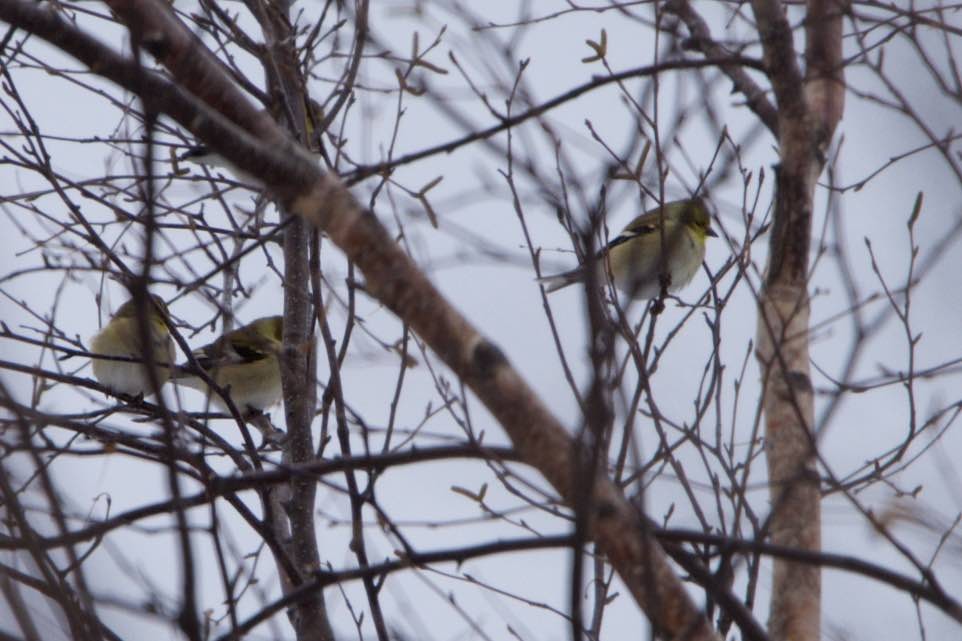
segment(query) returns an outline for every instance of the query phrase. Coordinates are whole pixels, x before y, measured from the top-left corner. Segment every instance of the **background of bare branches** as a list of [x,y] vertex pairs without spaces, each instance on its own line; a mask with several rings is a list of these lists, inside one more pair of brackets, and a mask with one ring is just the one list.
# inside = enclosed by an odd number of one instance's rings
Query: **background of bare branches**
[[[821,638],[954,638],[959,628],[961,483],[958,474],[962,300],[959,289],[962,174],[957,128],[962,85],[954,59],[962,22],[954,5],[853,2],[843,18],[844,118],[822,154],[808,251],[811,371],[824,555],[766,545],[770,511],[756,326],[774,210],[779,103],[766,76],[756,23],[766,3],[484,3],[428,2],[293,4],[286,19],[274,4],[248,3],[174,3],[175,14],[197,34],[250,96],[346,183],[453,305],[502,350],[585,451],[601,451],[608,474],[662,531],[665,546],[679,546],[704,563],[715,587],[694,578],[685,585],[721,637],[753,638],[717,600],[726,585],[764,630],[772,587],[772,555],[822,569]],[[40,40],[4,22],[0,57],[0,208],[3,212],[0,470],[4,520],[0,534],[0,632],[10,638],[227,637],[249,627],[253,638],[327,637],[348,638],[625,638],[648,626],[633,597],[586,536],[587,507],[559,501],[558,491],[523,461],[493,417],[415,333],[372,297],[363,277],[326,238],[315,247],[308,225],[286,222],[270,199],[235,174],[171,162],[195,138],[167,117],[145,114],[142,103]],[[285,310],[285,280],[306,324],[311,302],[318,306],[316,415],[306,374],[289,376],[300,402],[273,411],[274,422],[303,436],[300,452],[252,452],[233,419],[208,415],[202,395],[167,387],[166,406],[109,396],[90,378],[88,339],[129,295],[121,284],[144,272],[145,238],[151,238],[150,290],[169,302],[180,337],[196,348],[233,325]],[[574,265],[587,229],[598,243],[641,210],[698,191],[707,193],[724,238],[710,243],[704,272],[656,317],[644,303],[590,307],[576,287],[543,299],[534,277]],[[127,55],[132,49],[119,5],[65,2],[43,6]],[[808,6],[785,3],[801,68]],[[275,495],[290,479],[311,513],[285,514]],[[290,566],[327,589],[322,592],[279,579]],[[288,519],[308,548],[288,544],[276,519]],[[592,468],[576,468],[571,486],[588,478]],[[321,109],[292,99],[307,91]],[[155,162],[146,178],[147,138]],[[161,69],[141,50],[143,68]],[[273,500],[275,519],[260,520]],[[169,493],[176,476],[182,499]]]

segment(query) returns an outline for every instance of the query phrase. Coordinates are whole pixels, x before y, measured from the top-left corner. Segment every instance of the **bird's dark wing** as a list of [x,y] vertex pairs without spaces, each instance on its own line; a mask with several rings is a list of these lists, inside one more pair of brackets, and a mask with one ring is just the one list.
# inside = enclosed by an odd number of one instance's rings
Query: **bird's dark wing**
[[234,344],[234,350],[241,359],[244,362],[248,363],[264,359],[269,355],[263,351],[252,346],[244,345],[238,345]]
[[610,251],[615,247],[629,241],[629,240],[655,232],[658,229],[656,225],[648,223],[642,223],[634,226],[630,226],[626,228],[614,238],[610,240],[604,249],[599,252],[599,257]]

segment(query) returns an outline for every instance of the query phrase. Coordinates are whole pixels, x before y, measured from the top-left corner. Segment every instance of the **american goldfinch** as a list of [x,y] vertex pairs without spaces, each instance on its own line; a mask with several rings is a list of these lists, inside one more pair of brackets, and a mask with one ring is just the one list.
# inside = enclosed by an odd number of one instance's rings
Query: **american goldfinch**
[[[706,236],[717,237],[717,233],[711,228],[710,215],[701,197],[667,203],[662,207],[644,213],[633,220],[597,254],[597,267],[610,274],[615,285],[630,298],[647,299],[657,297],[660,292],[660,271],[664,268],[668,278],[668,291],[676,291],[691,281],[704,259]],[[548,293],[581,281],[583,277],[583,266],[563,273],[539,278]],[[662,247],[666,248],[666,258],[662,267]],[[664,234],[659,230],[664,223]]]
[[[91,340],[92,353],[144,360],[138,317],[138,307],[132,298],[122,305],[108,323]],[[154,392],[144,362],[112,360],[93,358],[92,363],[93,374],[98,381],[115,392],[133,396],[142,395],[148,396]],[[175,347],[164,320],[168,313],[167,307],[159,297],[151,295],[148,300],[146,309],[150,339],[150,348],[159,384],[163,385],[170,377],[170,367],[175,361]]]
[[[198,364],[213,381],[227,392],[237,409],[244,413],[253,410],[262,411],[277,403],[282,395],[280,370],[278,358],[282,345],[282,316],[271,316],[258,319],[249,324],[227,333],[208,345],[193,351],[192,355]],[[192,365],[186,364],[179,367],[174,377],[178,382],[210,394],[214,403],[223,409],[227,409],[227,404],[219,395],[210,391],[206,383],[192,372]]]

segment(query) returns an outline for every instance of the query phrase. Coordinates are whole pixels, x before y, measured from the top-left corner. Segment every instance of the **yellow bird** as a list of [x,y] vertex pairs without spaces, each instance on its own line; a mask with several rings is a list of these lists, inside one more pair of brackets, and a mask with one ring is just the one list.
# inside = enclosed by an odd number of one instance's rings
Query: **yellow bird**
[[[257,319],[249,324],[227,333],[208,345],[193,351],[193,357],[208,376],[229,395],[237,409],[243,413],[253,410],[264,411],[277,403],[282,397],[280,368],[278,357],[282,347],[283,321],[282,316],[270,316]],[[227,404],[218,394],[214,393],[202,379],[198,377],[190,364],[180,365],[174,377],[177,382],[207,393],[218,407],[227,410]]]
[[[108,356],[126,357],[141,361],[137,362],[92,358],[92,367],[94,375],[98,381],[115,392],[135,396],[139,395],[150,396],[153,392],[144,360],[145,354],[141,348],[140,329],[137,316],[138,310],[135,300],[131,299],[122,305],[107,324],[91,340],[92,353]],[[165,322],[168,312],[166,305],[159,297],[151,295],[148,300],[146,311],[150,338],[149,343],[158,381],[161,386],[170,378],[170,367],[175,361],[175,347]]]
[[[633,220],[598,253],[596,263],[606,276],[609,272],[615,286],[630,298],[647,299],[658,297],[660,291],[660,272],[664,269],[668,278],[668,292],[677,291],[691,281],[704,260],[707,237],[718,237],[711,227],[710,215],[701,197],[667,203],[663,207],[646,212]],[[545,292],[549,293],[583,280],[585,269],[581,266],[567,272],[540,278],[545,287]]]

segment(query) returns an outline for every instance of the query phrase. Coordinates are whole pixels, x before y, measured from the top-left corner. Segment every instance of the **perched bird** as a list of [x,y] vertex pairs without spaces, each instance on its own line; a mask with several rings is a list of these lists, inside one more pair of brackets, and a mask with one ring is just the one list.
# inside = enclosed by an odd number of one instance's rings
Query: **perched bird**
[[[662,207],[644,213],[633,220],[597,254],[597,267],[609,273],[616,287],[630,298],[647,299],[658,297],[661,287],[659,275],[663,268],[668,278],[668,291],[675,291],[690,283],[704,259],[706,236],[717,237],[717,233],[711,228],[710,215],[701,197],[667,203]],[[583,280],[584,266],[566,272],[539,278],[549,293]],[[665,248],[665,260],[662,259],[662,248]]]
[[[211,379],[229,395],[237,409],[243,413],[254,410],[262,411],[276,404],[282,397],[280,366],[278,358],[282,345],[282,316],[272,316],[257,319],[249,324],[227,333],[208,345],[193,351],[191,356]],[[227,403],[199,377],[191,364],[180,365],[174,375],[175,381],[209,394],[217,406],[227,410]]]
[[[146,356],[141,348],[141,336],[138,318],[138,306],[132,298],[122,305],[108,323],[91,340],[91,349],[95,354],[131,358],[144,361]],[[149,396],[154,392],[144,362],[137,362],[93,358],[92,363],[93,374],[98,381],[115,392],[135,396],[140,395]],[[150,348],[159,385],[163,385],[170,378],[170,367],[175,361],[175,347],[165,322],[168,312],[166,305],[159,297],[151,295],[148,300],[146,310],[150,339]]]

